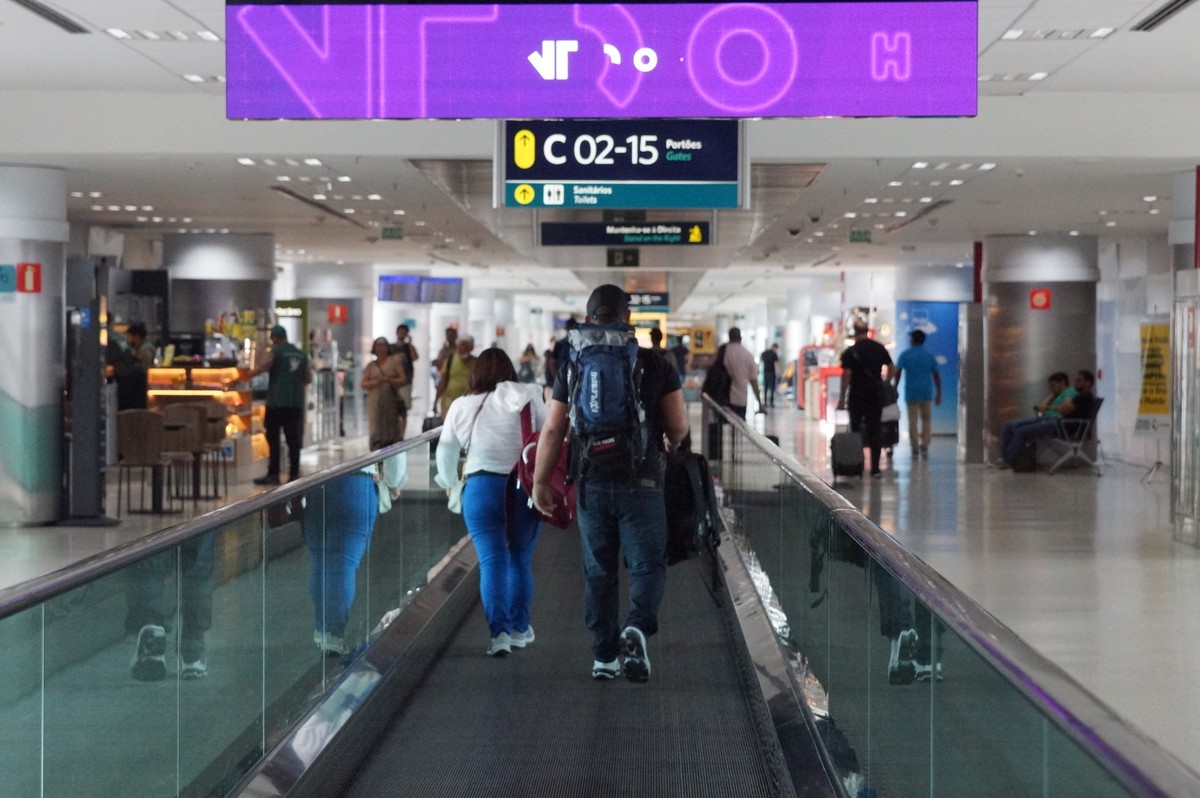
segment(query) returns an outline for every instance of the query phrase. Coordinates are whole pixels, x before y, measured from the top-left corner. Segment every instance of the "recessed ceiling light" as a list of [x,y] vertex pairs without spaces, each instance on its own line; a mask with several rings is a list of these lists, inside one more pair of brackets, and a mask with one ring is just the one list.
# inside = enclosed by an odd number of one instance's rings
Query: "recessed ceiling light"
[[1150,215],[1157,215],[1160,213],[1160,209],[1156,208],[1152,208],[1148,211]]
[[1037,235],[1037,231],[1035,230],[1031,230],[1027,232],[1029,236],[1035,236]]
[[992,162],[986,162],[979,165],[979,171],[988,171],[992,170],[996,168],[997,164]]
[[1098,213],[1100,216],[1104,216],[1108,215],[1108,211],[1106,210],[1099,210]]
[[367,199],[371,201],[379,201],[382,199],[381,195],[375,193],[367,195]]
[[907,216],[907,212],[902,210],[894,213],[894,216],[898,218],[902,218]]
[[102,192],[96,191],[88,192],[88,196],[92,198],[98,198],[103,197]]
[[204,41],[215,42],[221,41],[220,36],[215,32],[207,30],[201,30],[196,33],[196,37]]
[[824,236],[824,232],[822,231],[818,231],[814,232],[814,237],[822,237]]
[[863,201],[867,204],[878,204],[878,198],[874,197],[868,197]]
[[1069,231],[1069,236],[1077,236],[1081,233],[1077,230],[1073,230]]
[[177,233],[181,234],[185,234],[187,233],[187,229],[185,228],[177,228]]
[[1106,38],[1116,30],[1110,27],[1101,27],[1103,28],[1098,28],[1089,34],[1089,38],[1098,39]]
[[929,186],[934,187],[938,187],[942,185],[942,181],[938,180],[934,180],[936,181],[930,181]]
[[975,165],[971,163],[962,163],[957,166],[957,170],[963,171],[972,169]]
[[351,200],[354,201],[362,201],[364,196],[356,194],[355,195],[351,195]]
[[898,187],[903,185],[904,184],[900,181],[891,181],[887,184],[891,187]]
[[230,232],[231,231],[227,228],[223,228],[218,231],[222,234],[229,234]]
[[145,212],[152,212],[155,208],[151,205],[143,205],[142,207],[141,205],[141,210]]
[[1038,71],[1030,74],[1029,79],[1031,81],[1039,81],[1043,80],[1048,77],[1049,73],[1044,71]]
[[116,39],[123,40],[133,39],[130,33],[118,28],[108,28],[105,32]]
[[949,181],[949,186],[959,186],[963,185],[964,181],[960,179],[956,179]]
[[162,39],[161,35],[154,31],[146,30],[140,30],[136,32],[144,39],[151,41],[159,41]]
[[1158,200],[1158,197],[1155,195],[1148,195],[1141,198],[1146,202],[1154,202]]
[[285,175],[281,175],[276,178],[278,182],[290,182],[291,180],[290,176]]
[[128,212],[136,212],[139,208],[135,205],[125,205],[124,210]]
[[322,164],[321,160],[317,158],[306,158],[304,162],[306,165],[313,166],[321,166]]
[[120,211],[120,206],[116,205],[109,205],[108,207],[107,205],[107,210],[113,212]]
[[185,74],[181,76],[186,80],[190,82],[197,83],[202,83],[206,80],[202,76],[194,74]]
[[192,217],[183,217],[181,221],[185,224],[189,224],[193,221]]
[[178,221],[176,217],[169,217],[167,220],[168,222],[173,224],[177,222]]
[[139,216],[135,218],[137,222],[144,223],[148,221],[148,217],[143,216]]
[[936,170],[942,170],[946,169],[951,165],[947,162],[940,162],[933,168]]
[[925,196],[920,198],[920,202],[923,203],[929,203],[933,202],[933,198],[928,196]]
[[855,212],[847,212],[843,214],[844,218],[850,219],[854,219],[858,217],[858,214]]
[[299,182],[311,182],[311,178],[308,176],[301,176],[298,178]]
[[412,222],[415,226],[422,227],[426,226],[427,223],[424,221],[418,221],[420,220]]
[[152,217],[151,221],[155,223],[159,223],[163,222],[163,217],[159,216],[154,216],[156,217]]
[[323,193],[314,194],[313,199],[320,201],[327,199],[327,195]]
[[168,35],[178,41],[189,41],[190,39],[189,35],[182,31],[167,31]]
[[351,176],[342,175],[337,177],[337,182],[351,182]]
[[103,211],[104,209],[105,208],[101,205],[92,205],[91,208],[92,211]]
[[1112,220],[1105,222],[1105,226],[1108,227],[1113,227],[1117,226],[1117,222],[1115,220]]
[[355,209],[351,208],[345,208],[343,212],[347,214],[353,214],[355,213]]
[[226,76],[222,75],[217,75],[213,78],[216,83],[226,83]]
[[1006,31],[1001,37],[1002,40],[1010,41],[1018,39],[1023,35],[1024,31],[1022,30],[1011,29]]
[[241,157],[237,159],[237,163],[241,165],[251,166],[255,165],[255,160],[251,158],[247,157]]
[[277,162],[273,159],[265,158],[261,161],[263,165],[272,166],[276,166]]
[[216,234],[217,230],[214,228],[209,228],[205,231],[209,234]]
[[84,193],[80,191],[72,191],[70,194],[71,197],[76,198],[82,198],[84,195]]
[[917,161],[912,164],[912,169],[923,169],[928,168],[929,165],[928,162],[922,161]]
[[401,209],[398,209],[393,211],[393,215],[401,216],[405,215],[405,211]]

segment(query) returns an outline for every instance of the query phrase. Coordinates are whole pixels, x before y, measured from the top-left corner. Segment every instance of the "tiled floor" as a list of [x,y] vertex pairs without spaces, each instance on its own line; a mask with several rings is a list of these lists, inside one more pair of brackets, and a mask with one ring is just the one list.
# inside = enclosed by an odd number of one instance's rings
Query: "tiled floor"
[[[1144,468],[1108,462],[1100,479],[1083,469],[1056,474],[1018,474],[956,463],[953,439],[935,439],[928,461],[912,462],[904,440],[883,479],[837,486],[839,491],[910,549],[1123,716],[1200,771],[1200,692],[1193,687],[1200,669],[1200,550],[1172,541],[1167,475],[1143,482]],[[0,530],[0,588],[43,574],[147,534],[162,525],[161,517],[138,516],[115,527],[51,527]],[[828,429],[792,410],[780,409],[754,421],[766,432],[779,436],[784,449],[828,481]],[[366,450],[360,441],[342,448],[305,451],[305,473]],[[427,478],[423,455],[410,460],[410,475]],[[231,499],[246,496],[260,489],[248,483],[231,490]],[[199,513],[225,502],[200,503]]]

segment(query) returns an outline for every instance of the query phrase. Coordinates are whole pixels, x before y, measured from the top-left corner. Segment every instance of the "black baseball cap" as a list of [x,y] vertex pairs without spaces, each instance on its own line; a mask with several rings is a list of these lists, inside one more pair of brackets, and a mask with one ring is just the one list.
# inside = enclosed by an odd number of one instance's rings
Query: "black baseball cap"
[[594,319],[618,317],[628,309],[630,297],[624,290],[614,284],[605,284],[596,288],[589,297],[586,308],[588,316]]

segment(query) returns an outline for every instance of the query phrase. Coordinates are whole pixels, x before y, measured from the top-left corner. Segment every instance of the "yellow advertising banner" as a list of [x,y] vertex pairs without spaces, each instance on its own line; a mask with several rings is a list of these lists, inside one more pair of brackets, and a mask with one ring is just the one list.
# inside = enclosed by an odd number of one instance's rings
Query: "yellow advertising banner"
[[1140,325],[1140,346],[1142,369],[1142,386],[1138,412],[1138,416],[1168,416],[1170,412],[1171,386],[1170,379],[1170,325],[1166,323],[1148,323]]

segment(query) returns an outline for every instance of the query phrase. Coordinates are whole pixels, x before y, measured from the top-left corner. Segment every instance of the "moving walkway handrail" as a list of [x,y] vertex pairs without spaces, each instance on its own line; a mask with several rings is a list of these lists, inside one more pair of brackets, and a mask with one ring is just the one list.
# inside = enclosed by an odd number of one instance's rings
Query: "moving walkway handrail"
[[82,584],[118,571],[153,554],[170,549],[190,539],[219,529],[235,520],[304,495],[317,485],[336,477],[351,473],[427,443],[437,438],[441,430],[435,429],[391,446],[354,458],[257,495],[249,497],[93,556],[56,571],[0,590],[0,618],[5,618],[69,591]]
[[898,580],[1024,696],[1036,708],[1136,794],[1154,796],[1200,796],[1200,774],[1122,718],[1058,666],[1043,656],[966,594],[909,551],[832,488],[740,418],[705,395],[701,395],[706,410],[720,416],[788,476],[829,510],[835,522]]

